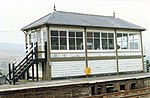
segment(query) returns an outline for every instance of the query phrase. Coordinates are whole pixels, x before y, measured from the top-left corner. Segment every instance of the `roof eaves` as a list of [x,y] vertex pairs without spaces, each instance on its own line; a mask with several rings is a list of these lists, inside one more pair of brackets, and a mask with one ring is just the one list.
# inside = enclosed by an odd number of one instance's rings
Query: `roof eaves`
[[104,28],[117,29],[122,29],[135,30],[144,31],[147,30],[143,28],[143,29],[132,28],[128,28],[116,27],[112,27],[98,26],[93,26],[81,25],[77,25],[71,24],[73,25],[63,24],[56,24],[52,23],[47,25],[52,25],[65,26],[71,26],[84,27],[93,27],[100,28]]

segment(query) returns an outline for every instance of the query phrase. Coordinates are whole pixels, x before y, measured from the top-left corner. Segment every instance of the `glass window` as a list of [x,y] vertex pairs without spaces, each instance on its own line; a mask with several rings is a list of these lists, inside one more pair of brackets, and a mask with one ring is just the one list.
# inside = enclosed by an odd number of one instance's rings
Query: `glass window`
[[69,38],[69,50],[75,50],[75,38]]
[[58,37],[51,37],[51,49],[54,50],[59,50],[59,44]]
[[60,50],[67,50],[67,35],[66,31],[59,31],[60,37]]
[[46,42],[46,32],[43,32],[43,42]]
[[140,43],[139,45],[140,41],[139,42],[140,37],[139,34],[132,34],[122,33],[118,33],[117,36],[117,41],[118,49],[139,49],[140,47]]
[[83,33],[81,32],[76,32],[76,37],[83,37]]
[[101,33],[102,41],[102,49],[105,50],[110,50],[114,49],[114,34],[112,33]]
[[118,49],[128,49],[128,34],[126,33],[118,33],[117,36],[117,43]]
[[100,33],[96,32],[94,32],[94,50],[100,50]]
[[83,32],[75,32],[69,31],[69,50],[83,50]]
[[54,50],[67,50],[67,36],[66,31],[60,31],[52,30],[51,33],[51,49]]
[[100,50],[100,33],[98,32],[87,32],[87,49],[92,50]]
[[129,41],[130,49],[140,49],[140,38],[139,34],[129,34]]
[[33,32],[32,34],[31,32],[31,42],[33,43],[37,42],[36,33],[37,32]]
[[69,37],[75,37],[75,32],[69,32]]
[[51,31],[51,36],[58,36],[58,31],[54,30]]

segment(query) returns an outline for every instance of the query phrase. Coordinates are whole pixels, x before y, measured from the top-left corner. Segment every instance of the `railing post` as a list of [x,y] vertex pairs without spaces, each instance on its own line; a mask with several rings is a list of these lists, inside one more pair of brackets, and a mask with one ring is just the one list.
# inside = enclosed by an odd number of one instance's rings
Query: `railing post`
[[150,72],[150,68],[148,67],[150,67],[149,60],[146,60],[146,72]]
[[10,79],[11,81],[11,64],[9,62],[9,84],[11,84]]
[[36,41],[35,53],[36,65],[36,74],[37,82],[39,77],[38,72],[38,62],[39,64],[38,57],[38,43]]
[[45,50],[45,59],[47,62],[47,42],[45,42],[45,48],[44,46]]
[[12,66],[13,80],[13,86],[15,83],[15,75],[14,68],[15,70],[14,66],[14,62]]

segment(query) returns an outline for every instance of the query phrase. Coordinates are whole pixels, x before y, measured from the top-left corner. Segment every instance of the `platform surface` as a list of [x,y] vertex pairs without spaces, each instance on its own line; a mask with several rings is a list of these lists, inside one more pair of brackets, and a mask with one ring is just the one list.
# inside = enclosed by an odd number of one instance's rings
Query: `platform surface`
[[134,79],[149,78],[150,78],[150,73],[137,73],[139,74],[134,74],[118,75],[109,76],[93,77],[80,78],[72,79],[56,80],[45,81],[31,82],[20,82],[15,84],[17,85],[11,85],[7,84],[3,85],[0,85],[0,92],[5,91],[11,91],[15,90],[28,89],[32,88],[47,87],[61,86],[66,85],[82,84],[90,84],[103,82],[116,81],[123,80]]

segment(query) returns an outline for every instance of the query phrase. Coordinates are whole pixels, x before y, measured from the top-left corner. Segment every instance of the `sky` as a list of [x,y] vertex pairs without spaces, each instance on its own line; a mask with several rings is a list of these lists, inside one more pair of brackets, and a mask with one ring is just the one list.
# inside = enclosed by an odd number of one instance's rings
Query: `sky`
[[25,26],[34,21],[52,12],[53,12],[54,3],[56,7],[56,10],[61,11],[65,11],[81,13],[92,14],[109,16],[113,16],[113,12],[115,12],[117,18],[121,18],[122,19],[138,25],[147,29],[147,30],[143,32],[143,36],[144,50],[149,51],[150,45],[150,19],[150,15],[149,11],[150,7],[150,0],[2,0],[0,4],[0,43],[11,43],[24,44],[24,34],[20,29]]

